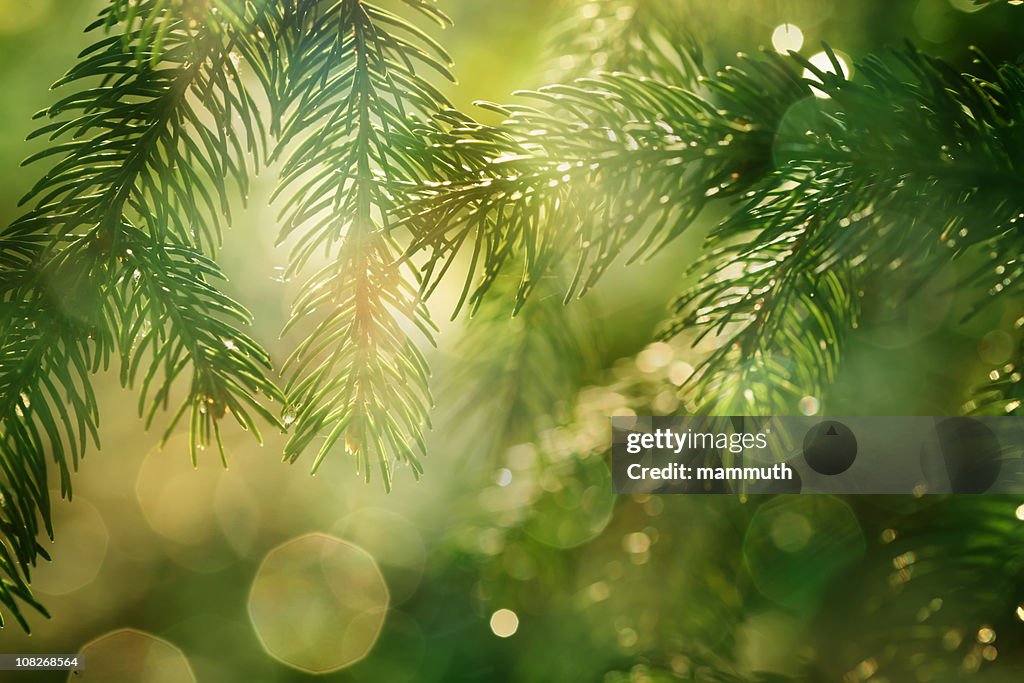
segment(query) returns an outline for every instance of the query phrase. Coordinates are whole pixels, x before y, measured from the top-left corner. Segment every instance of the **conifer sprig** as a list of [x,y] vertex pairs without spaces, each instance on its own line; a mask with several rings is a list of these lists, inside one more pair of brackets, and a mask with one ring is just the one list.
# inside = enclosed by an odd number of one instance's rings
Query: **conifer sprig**
[[[923,283],[956,258],[982,259],[985,273],[998,272],[1005,256],[1020,253],[1022,242],[1014,225],[1024,206],[1014,189],[1023,181],[1019,160],[1024,149],[1018,129],[1024,118],[1019,67],[989,68],[993,80],[962,74],[944,62],[906,48],[887,59],[871,58],[858,64],[859,79],[847,80],[837,61],[832,72],[803,63],[817,90],[829,97],[809,100],[791,112],[778,133],[775,150],[777,167],[709,237],[712,246],[723,245],[703,258],[710,272],[696,288],[679,299],[668,335],[697,324],[724,333],[722,350],[707,361],[697,377],[700,394],[715,408],[726,395],[707,390],[735,376],[736,362],[760,364],[769,356],[784,360],[773,386],[793,385],[797,393],[821,392],[834,376],[843,336],[858,324],[860,292],[869,278],[876,289],[894,275]],[[753,404],[766,412],[794,410],[793,393],[780,392],[776,399]],[[1009,276],[989,289],[979,308],[1011,290],[1016,283]],[[978,287],[977,272],[962,284]],[[773,259],[763,260],[763,251],[776,252]]]
[[[395,232],[396,194],[404,184],[425,182],[434,176],[416,130],[449,105],[424,72],[450,80],[449,56],[433,38],[409,21],[373,3],[356,0],[335,0],[309,3],[284,3],[279,31],[291,45],[285,75],[280,141],[289,149],[278,194],[285,195],[281,241],[296,236],[288,275],[302,271],[320,255],[328,258],[303,285],[287,329],[306,328],[306,335],[286,362],[288,405],[287,422],[294,424],[284,457],[292,462],[316,442],[315,470],[336,445],[354,455],[357,469],[369,480],[372,463],[378,464],[385,486],[390,487],[395,463],[408,465],[418,477],[431,404],[427,364],[413,336],[432,341],[434,326],[419,296],[415,270],[395,264],[402,251]],[[406,0],[403,4],[411,13],[445,26],[449,21],[430,1]]]
[[[739,387],[752,367],[760,367],[761,387],[777,384],[780,394],[749,388],[763,411],[792,410],[791,396],[821,390],[834,375],[844,334],[858,323],[859,289],[865,278],[891,271],[923,282],[952,259],[979,253],[998,259],[1021,252],[1016,222],[1022,209],[1013,189],[1020,184],[1020,68],[988,66],[992,80],[961,74],[946,63],[907,48],[887,58],[869,58],[858,65],[859,79],[847,80],[837,56],[830,52],[831,67],[825,70],[797,56],[749,59],[704,81],[705,93],[697,94],[654,81],[615,74],[527,94],[541,104],[496,107],[507,119],[498,129],[461,125],[456,135],[504,145],[487,174],[424,191],[409,207],[418,238],[413,246],[431,251],[424,272],[425,292],[430,293],[460,248],[473,250],[465,297],[475,307],[513,254],[523,254],[520,307],[537,278],[565,257],[578,263],[574,292],[584,293],[628,246],[635,258],[652,253],[686,229],[712,196],[731,199],[733,212],[710,236],[702,283],[678,301],[667,335],[698,324],[720,335],[723,347],[696,376],[703,389]],[[992,295],[1015,291],[1014,269],[999,261],[983,270],[1002,274]],[[707,391],[705,410],[733,400]],[[922,210],[921,196],[932,198]]]
[[736,194],[770,169],[774,131],[790,103],[810,93],[806,85],[779,59],[766,62],[748,61],[757,78],[736,68],[707,84],[722,96],[721,107],[688,90],[620,73],[523,94],[539,105],[486,105],[507,117],[498,129],[465,123],[450,131],[463,145],[468,140],[494,147],[487,169],[475,177],[424,190],[408,208],[416,240],[411,248],[430,251],[424,270],[424,292],[430,293],[447,270],[453,256],[464,247],[473,253],[464,299],[477,306],[496,276],[516,255],[521,259],[522,281],[517,308],[522,306],[534,283],[559,261],[567,258],[577,266],[567,297],[584,294],[617,259],[636,260],[652,254],[684,232],[712,197]]
[[50,120],[32,134],[50,143],[26,162],[51,160],[52,166],[22,201],[33,207],[0,235],[6,265],[0,283],[6,314],[0,353],[0,386],[4,390],[0,416],[5,443],[1,487],[5,502],[0,544],[11,548],[0,553],[0,601],[25,625],[14,598],[27,599],[28,572],[37,555],[38,515],[50,535],[45,453],[49,452],[59,470],[62,493],[70,497],[70,476],[89,441],[97,442],[98,414],[89,376],[118,355],[125,384],[142,378],[140,409],[150,423],[159,407],[168,406],[174,382],[184,375],[192,377],[169,429],[188,413],[193,451],[220,441],[217,421],[229,412],[244,428],[256,428],[255,416],[278,422],[254,397],[283,398],[270,377],[268,355],[239,328],[249,321],[244,308],[215,289],[212,283],[223,276],[209,258],[219,242],[221,226],[229,219],[231,192],[248,190],[248,157],[262,145],[262,127],[237,69],[235,49],[244,37],[214,9],[224,3],[146,1],[109,5],[90,29],[123,27],[92,44],[57,86],[72,91],[39,115]]

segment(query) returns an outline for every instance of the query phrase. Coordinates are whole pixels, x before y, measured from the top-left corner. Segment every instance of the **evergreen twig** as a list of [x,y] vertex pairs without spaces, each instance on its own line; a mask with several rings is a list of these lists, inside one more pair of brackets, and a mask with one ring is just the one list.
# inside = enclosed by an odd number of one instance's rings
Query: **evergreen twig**
[[[278,423],[254,396],[283,399],[270,376],[268,354],[239,329],[250,319],[243,307],[215,289],[212,283],[224,276],[209,257],[219,243],[221,226],[230,218],[230,186],[248,191],[247,156],[261,147],[263,134],[255,106],[238,72],[234,50],[247,36],[215,10],[226,2],[186,3],[149,0],[109,5],[88,29],[123,29],[95,42],[57,86],[76,89],[39,115],[51,120],[32,134],[51,143],[25,163],[56,158],[50,169],[22,201],[34,207],[1,234],[0,245],[5,261],[0,287],[6,312],[0,349],[0,387],[4,389],[0,415],[4,437],[1,492],[5,501],[0,544],[11,546],[0,554],[0,601],[27,628],[14,596],[36,605],[27,595],[28,570],[39,554],[37,514],[51,536],[45,453],[49,450],[59,470],[63,496],[71,496],[70,476],[90,439],[97,444],[98,413],[89,377],[119,354],[124,384],[141,383],[140,411],[150,424],[158,408],[168,406],[175,381],[188,372],[192,380],[166,434],[187,414],[194,461],[197,449],[220,442],[219,420],[229,413],[240,425],[259,434],[253,415]],[[238,17],[250,5],[241,2]]]
[[[302,288],[286,330],[305,327],[308,331],[286,363],[288,404],[286,422],[293,423],[284,458],[293,461],[318,440],[314,471],[338,443],[355,457],[357,470],[369,479],[373,461],[379,465],[384,485],[390,489],[395,464],[406,464],[419,476],[431,401],[426,360],[410,335],[412,329],[431,342],[434,326],[418,294],[415,271],[394,265],[402,250],[393,231],[396,196],[402,184],[433,178],[430,160],[417,153],[422,149],[416,129],[448,106],[446,99],[420,72],[426,70],[450,80],[448,54],[424,30],[376,4],[359,0],[330,0],[321,2],[283,3],[278,32],[291,43],[279,113],[282,145],[290,147],[277,194],[286,193],[280,241],[296,235],[288,276],[304,270],[319,252],[328,258]],[[404,0],[409,12],[444,26],[449,19],[426,0]]]

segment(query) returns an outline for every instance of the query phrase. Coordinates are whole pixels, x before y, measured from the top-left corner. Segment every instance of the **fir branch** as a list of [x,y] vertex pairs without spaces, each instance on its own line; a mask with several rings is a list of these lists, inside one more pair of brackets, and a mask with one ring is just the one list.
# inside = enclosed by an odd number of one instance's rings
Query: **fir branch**
[[[448,55],[429,35],[409,21],[377,5],[359,0],[329,0],[307,3],[285,3],[279,33],[292,44],[284,70],[288,111],[280,112],[282,145],[291,146],[278,193],[291,192],[283,207],[282,241],[297,234],[288,275],[300,272],[321,252],[331,260],[308,280],[296,301],[287,330],[308,325],[308,334],[287,361],[288,422],[295,422],[284,456],[292,462],[321,437],[313,471],[339,442],[355,457],[357,469],[369,480],[371,462],[377,460],[385,486],[390,488],[394,464],[407,464],[418,477],[430,402],[427,363],[408,331],[416,330],[431,342],[434,326],[418,295],[415,271],[395,262],[402,251],[392,230],[399,186],[431,178],[430,161],[414,130],[448,106],[445,97],[420,73],[427,70],[450,80]],[[444,25],[449,21],[430,1],[404,0],[409,13]]]
[[[704,388],[737,389],[737,379],[721,380],[737,368],[736,350],[766,378],[759,386],[779,385],[778,401],[764,394],[762,410],[793,409],[790,397],[820,391],[833,377],[843,335],[857,323],[857,295],[862,279],[897,270],[922,282],[947,263],[968,253],[1019,254],[1019,231],[1013,226],[1022,210],[1013,189],[1020,185],[1020,68],[990,68],[991,81],[957,73],[951,66],[910,49],[860,63],[858,80],[847,80],[835,55],[830,73],[798,57],[750,60],[707,81],[708,98],[643,79],[614,75],[534,92],[542,107],[497,107],[508,118],[497,130],[463,125],[452,133],[487,144],[504,143],[504,152],[492,161],[495,172],[439,188],[425,188],[409,209],[418,237],[413,247],[432,250],[424,271],[425,293],[430,294],[460,248],[472,243],[471,273],[463,297],[476,307],[512,254],[524,254],[520,306],[537,278],[570,253],[579,263],[573,291],[586,292],[624,249],[644,237],[632,258],[652,253],[688,227],[711,196],[740,197],[732,216],[710,235],[715,252],[702,263],[711,272],[698,288],[678,301],[668,335],[692,325],[706,325],[722,336],[723,348],[698,375]],[[733,396],[704,393],[708,408]],[[993,286],[993,295],[1014,289],[1003,281]],[[810,87],[828,98],[809,98]],[[782,345],[769,354],[768,343]]]
[[[130,382],[139,366],[138,348],[157,347],[150,337],[154,329],[161,330],[160,343],[178,341],[190,352],[175,358],[180,366],[168,372],[156,393],[165,404],[172,380],[192,361],[195,388],[206,388],[203,399],[230,394],[250,351],[266,365],[266,354],[252,346],[236,326],[225,327],[224,318],[247,324],[248,313],[210,287],[208,280],[223,277],[201,255],[216,251],[223,223],[229,220],[232,191],[248,192],[247,154],[264,147],[262,126],[254,102],[242,82],[234,49],[248,37],[219,22],[213,10],[225,3],[207,4],[203,22],[196,19],[197,3],[170,4],[186,14],[181,16],[160,1],[133,6],[143,27],[103,39],[84,52],[82,61],[57,85],[78,85],[83,89],[43,112],[55,120],[34,134],[70,140],[31,157],[29,162],[62,153],[63,157],[25,198],[37,206],[8,230],[10,237],[44,232],[51,240],[37,260],[79,241],[94,240],[107,255],[110,280],[132,284],[117,298],[117,331],[123,366],[134,366],[121,377]],[[148,52],[138,53],[151,24],[164,36],[158,62],[153,63]],[[236,352],[218,355],[228,362],[203,367],[212,352],[193,341],[201,338],[218,339],[212,346]],[[270,397],[281,397],[270,381],[262,380],[258,387]],[[206,446],[208,434],[202,430],[192,432],[197,446]],[[190,270],[174,264],[178,258],[190,262]],[[247,416],[235,414],[236,419],[249,423]],[[105,25],[102,17],[91,28]]]
[[[702,362],[684,390],[696,399],[695,412],[728,415],[784,414],[794,412],[804,396],[821,397],[835,377],[847,331],[858,326],[860,306],[855,273],[843,268],[817,270],[804,245],[822,229],[821,222],[804,223],[768,242],[758,233],[741,233],[731,245],[711,251],[699,265],[715,264],[702,278],[699,284],[675,302],[673,320],[660,336],[667,339],[689,330],[699,330],[696,341],[713,334],[717,348]],[[762,221],[772,220],[758,214]]]
[[[571,274],[562,269],[549,273],[539,285],[531,306],[519,310],[516,303],[521,281],[515,272],[500,273],[491,295],[481,301],[454,350],[459,361],[449,368],[441,388],[449,399],[441,403],[450,406],[449,415],[479,417],[481,428],[477,434],[462,430],[470,452],[481,446],[485,453],[496,453],[501,444],[530,440],[541,423],[561,420],[566,413],[565,397],[574,395],[579,383],[596,362],[595,328],[588,324],[590,310],[565,307],[563,297]],[[492,158],[503,153],[508,138],[497,129],[484,126],[462,113],[448,109],[434,116],[434,122],[418,125],[401,139],[401,144],[418,149],[417,156],[427,160],[441,181],[428,181],[425,186],[442,189],[458,183],[470,183],[488,174]],[[425,185],[412,182],[394,188],[397,204],[405,208]],[[462,135],[466,129],[473,129],[473,138]]]
[[540,107],[487,105],[508,118],[498,129],[463,122],[437,144],[486,144],[495,150],[487,169],[473,178],[455,181],[438,188],[425,187],[407,208],[416,239],[409,252],[430,251],[424,270],[424,293],[431,293],[462,247],[470,248],[473,254],[462,301],[477,307],[496,276],[517,255],[522,255],[522,280],[517,307],[521,307],[534,284],[557,263],[567,258],[577,261],[574,279],[567,296],[585,293],[624,251],[631,250],[630,262],[651,255],[685,231],[712,197],[735,195],[771,169],[774,132],[790,104],[810,93],[805,83],[777,56],[762,62],[747,60],[741,68],[730,69],[708,84],[722,100],[716,105],[692,92],[647,79],[618,74],[578,81],[574,86],[551,86],[525,95],[540,102]]
[[[1018,161],[1024,151],[1019,129],[1024,118],[1019,67],[992,68],[993,82],[958,73],[949,65],[908,48],[887,60],[870,58],[859,65],[860,79],[848,81],[836,62],[834,73],[803,63],[828,99],[811,100],[780,129],[776,150],[780,168],[747,194],[744,204],[709,237],[711,243],[726,246],[703,261],[712,271],[700,285],[678,301],[667,335],[696,324],[723,334],[723,348],[706,362],[696,377],[708,411],[734,406],[733,391],[750,379],[741,360],[775,377],[754,387],[776,386],[778,394],[758,405],[765,412],[793,410],[800,394],[818,395],[833,380],[842,336],[857,325],[857,293],[867,278],[884,278],[896,272],[922,283],[951,261],[972,254],[1020,253],[1021,244],[1014,223],[1024,207],[1015,189],[1023,179]],[[776,372],[762,366],[781,357],[788,359]],[[994,297],[1005,288],[1001,282],[989,291]]]
[[[47,461],[48,451],[59,470],[62,494],[70,496],[70,469],[76,467],[89,441],[97,443],[98,408],[89,381],[89,375],[101,367],[113,343],[108,334],[89,321],[66,315],[39,316],[39,301],[25,302],[4,298],[0,338],[0,454],[0,602],[27,632],[28,626],[19,601],[46,615],[45,609],[31,595],[28,572],[39,556],[49,559],[35,537],[43,530],[52,538]],[[86,303],[78,296],[76,302],[47,290],[40,295],[56,308],[67,303]],[[88,259],[88,253],[68,254],[72,258]],[[4,625],[4,613],[0,610],[0,626]]]
[[215,443],[226,468],[227,462],[220,431],[220,420],[230,413],[242,429],[249,431],[262,443],[259,421],[279,427],[281,422],[257,399],[260,394],[282,402],[284,397],[268,376],[272,361],[266,351],[241,329],[252,324],[251,314],[240,304],[216,289],[213,282],[226,279],[214,260],[189,247],[160,244],[138,229],[129,233],[129,256],[115,278],[119,286],[114,294],[120,315],[115,328],[121,331],[122,383],[139,387],[139,410],[149,427],[160,409],[168,408],[172,387],[186,370],[191,369],[190,388],[164,430],[165,441],[187,413],[192,463],[197,464],[197,451]]
[[[34,207],[1,234],[0,247],[6,261],[0,284],[6,314],[0,386],[19,402],[0,407],[4,438],[16,440],[10,452],[27,464],[28,471],[4,467],[4,496],[19,505],[17,514],[5,513],[3,542],[13,547],[18,566],[4,560],[3,602],[25,626],[13,596],[24,597],[29,568],[39,551],[34,539],[40,514],[50,536],[44,453],[49,449],[60,471],[62,492],[70,496],[70,472],[84,451],[87,435],[95,443],[98,417],[89,377],[116,352],[121,356],[123,381],[132,383],[148,351],[154,363],[145,376],[143,396],[154,393],[148,420],[158,405],[166,405],[172,383],[189,367],[193,378],[189,397],[172,420],[172,427],[190,404],[193,451],[220,437],[214,421],[229,409],[245,428],[254,426],[250,410],[276,423],[249,395],[257,390],[282,398],[267,376],[267,355],[237,329],[248,314],[208,284],[220,274],[201,254],[217,247],[223,216],[229,220],[229,187],[248,188],[245,155],[261,145],[262,132],[253,102],[244,89],[235,64],[236,33],[209,13],[202,22],[178,13],[183,5],[155,0],[131,4],[134,13],[123,35],[105,36],[83,52],[79,63],[56,85],[78,89],[39,115],[53,119],[34,133],[52,143],[27,161],[58,159],[23,200]],[[109,6],[89,29],[111,26],[119,5]],[[165,372],[154,383],[155,369],[161,361]],[[162,35],[159,55],[151,38]],[[210,417],[201,417],[210,398]]]
[[[159,26],[169,25],[158,64],[152,64],[146,51],[140,63],[135,48],[142,35],[138,32],[104,38],[82,52],[80,63],[53,87],[79,86],[79,90],[37,115],[55,120],[39,128],[32,137],[46,137],[53,144],[25,161],[29,163],[56,156],[61,158],[21,201],[36,207],[10,227],[10,236],[43,232],[64,239],[83,226],[92,230],[116,252],[122,215],[128,211],[145,219],[151,231],[162,238],[212,251],[219,242],[224,215],[230,220],[230,183],[235,183],[244,196],[248,190],[248,178],[244,157],[261,145],[262,133],[254,102],[244,88],[238,70],[234,38],[205,23],[196,28],[174,15],[162,14],[153,19]],[[104,26],[102,17],[90,29]],[[140,12],[153,3],[139,3]]]

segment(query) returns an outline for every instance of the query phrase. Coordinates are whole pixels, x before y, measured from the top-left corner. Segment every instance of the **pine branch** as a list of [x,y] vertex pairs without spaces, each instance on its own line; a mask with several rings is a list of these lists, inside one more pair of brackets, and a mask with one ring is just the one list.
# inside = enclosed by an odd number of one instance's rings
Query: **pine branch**
[[[248,313],[210,287],[208,280],[223,277],[201,254],[217,250],[223,223],[229,221],[232,192],[248,193],[247,155],[264,146],[262,128],[255,104],[243,85],[234,50],[250,37],[219,21],[216,9],[226,4],[169,3],[157,2],[132,5],[142,26],[123,37],[109,36],[85,51],[83,59],[58,85],[82,84],[83,90],[60,101],[44,113],[58,120],[34,134],[70,138],[69,142],[51,147],[28,161],[63,153],[64,157],[31,191],[25,201],[36,200],[36,208],[12,226],[11,234],[46,231],[53,240],[51,249],[60,249],[62,241],[95,240],[111,259],[111,281],[131,283],[118,297],[117,324],[125,381],[133,379],[140,363],[139,349],[150,349],[158,358],[166,342],[181,344],[187,354],[172,354],[178,365],[169,369],[156,394],[164,405],[174,378],[192,361],[194,374],[193,388],[209,390],[193,397],[205,400],[232,394],[251,362],[250,352],[266,366],[266,353],[255,348],[235,325],[226,325],[224,318],[247,325]],[[154,63],[145,40],[154,32],[164,35],[158,61]],[[262,378],[257,387],[271,397],[281,397],[270,381]],[[193,431],[197,447],[207,445],[207,431]],[[252,424],[246,413],[234,415],[246,428]],[[152,341],[153,329],[161,330],[159,346]],[[179,258],[192,264],[190,269],[178,265]],[[224,363],[206,363],[214,355]],[[84,236],[72,234],[84,228]]]
[[[39,556],[49,558],[36,539],[42,528],[52,537],[46,455],[48,450],[59,469],[62,494],[70,497],[70,468],[75,468],[89,441],[97,442],[98,410],[88,377],[101,366],[113,343],[107,334],[89,321],[67,316],[40,316],[37,302],[13,301],[4,297],[0,339],[0,420],[3,430],[0,442],[0,602],[27,632],[29,629],[19,601],[46,615],[45,609],[33,598],[28,584],[30,568]],[[70,296],[55,302],[59,296],[48,291],[41,295],[56,307],[69,302]],[[68,254],[73,257],[88,258],[89,254]],[[4,614],[0,610],[0,626],[4,625]]]
[[[37,116],[55,119],[32,134],[52,142],[64,139],[29,158],[25,164],[56,156],[62,157],[21,201],[34,202],[36,207],[7,231],[14,236],[42,232],[66,239],[79,227],[90,226],[116,252],[120,215],[131,210],[147,220],[151,230],[162,238],[212,251],[219,242],[224,215],[230,218],[230,183],[234,182],[244,196],[248,190],[248,177],[243,157],[261,144],[262,133],[253,101],[243,87],[233,52],[236,40],[213,20],[195,28],[174,15],[164,14],[150,18],[166,32],[158,64],[150,63],[151,52],[144,51],[138,63],[137,48],[143,36],[138,32],[104,38],[83,52],[80,63],[53,87],[81,87]],[[139,12],[163,2],[139,3]],[[102,18],[88,28],[104,26]]]
[[[705,389],[720,388],[725,394],[706,393],[707,409],[719,402],[730,403],[751,367],[781,390],[774,398],[749,391],[765,411],[794,407],[790,398],[822,390],[832,379],[844,334],[857,324],[857,295],[862,281],[896,271],[922,283],[952,259],[975,253],[1016,254],[1022,249],[1015,224],[1022,209],[1013,188],[1020,185],[1021,72],[1017,66],[989,67],[993,81],[960,74],[947,64],[906,49],[887,59],[868,59],[858,66],[859,79],[847,81],[835,55],[830,73],[798,57],[750,60],[707,81],[708,98],[646,80],[617,75],[532,92],[542,107],[509,106],[496,108],[508,118],[498,129],[462,125],[453,134],[503,148],[491,174],[422,191],[409,210],[418,238],[413,247],[432,251],[424,272],[425,292],[430,294],[458,251],[471,242],[473,254],[465,298],[475,307],[513,254],[525,254],[520,306],[534,281],[567,255],[578,260],[576,292],[586,292],[622,250],[644,237],[632,259],[652,253],[686,229],[710,197],[739,198],[732,215],[709,238],[716,251],[702,263],[708,279],[678,302],[668,335],[697,324],[720,334],[723,348],[697,376]],[[991,287],[993,296],[1018,291],[1016,260],[986,265],[1004,279]],[[808,98],[811,88],[828,98]]]
[[[1024,180],[1019,162],[1024,146],[1019,130],[1024,115],[1019,67],[993,68],[994,81],[960,74],[943,62],[906,49],[889,60],[869,59],[859,65],[860,80],[848,81],[837,66],[831,74],[805,64],[829,98],[811,101],[781,128],[776,149],[780,168],[749,193],[744,204],[711,235],[710,242],[726,248],[707,257],[712,272],[695,290],[679,299],[667,335],[696,324],[722,334],[722,349],[707,361],[697,379],[709,411],[735,405],[733,394],[745,382],[759,379],[747,375],[749,363],[771,382],[755,381],[753,387],[775,386],[776,396],[756,397],[750,388],[746,397],[766,412],[793,410],[800,394],[818,395],[833,380],[842,337],[858,324],[858,292],[867,278],[884,279],[896,271],[921,284],[952,260],[979,253],[996,260],[1021,251],[1019,232],[1013,225],[1024,207],[1015,189]],[[979,308],[1009,288],[999,282]]]
[[[475,435],[464,431],[470,450],[481,444],[485,452],[495,452],[501,445],[530,439],[541,422],[563,418],[565,396],[572,395],[595,358],[594,331],[587,324],[587,312],[566,307],[561,299],[568,284],[567,273],[562,269],[548,274],[540,284],[532,307],[516,310],[516,298],[521,283],[514,273],[499,274],[493,295],[481,300],[456,347],[458,362],[449,369],[441,389],[450,399],[441,403],[451,406],[449,414],[479,417],[483,429]],[[440,188],[473,181],[488,174],[492,157],[502,154],[505,136],[452,109],[435,115],[434,121],[418,125],[401,138],[401,144],[415,150],[416,157],[428,160],[436,175],[445,181],[427,181],[426,186]],[[425,185],[407,181],[393,189],[397,207],[406,207]],[[474,138],[462,137],[463,129],[473,128]]]
[[[686,231],[711,197],[736,195],[771,168],[774,131],[791,103],[810,93],[807,87],[779,57],[763,62],[749,60],[743,64],[753,72],[731,69],[709,84],[722,98],[718,106],[686,90],[618,73],[568,86],[552,86],[525,95],[541,103],[541,107],[487,105],[508,118],[498,129],[467,122],[453,127],[448,136],[490,146],[494,150],[488,169],[471,178],[436,188],[425,187],[407,208],[416,239],[409,252],[425,249],[430,252],[424,271],[424,293],[431,293],[462,247],[472,249],[471,265],[463,298],[476,307],[513,254],[522,255],[522,279],[517,306],[521,307],[535,282],[564,258],[576,261],[576,272],[568,296],[585,293],[624,251],[631,250],[630,262],[652,254]],[[441,137],[437,144],[458,145]]]
[[[860,309],[855,271],[843,268],[817,270],[805,246],[822,228],[822,223],[803,224],[769,242],[755,232],[740,233],[733,244],[710,252],[698,265],[714,264],[695,288],[676,300],[673,321],[660,335],[666,339],[690,330],[699,330],[695,343],[713,334],[717,348],[702,362],[685,391],[698,399],[695,412],[727,415],[784,414],[794,412],[803,396],[821,397],[835,378],[847,331],[858,326]],[[758,226],[771,219],[759,214]],[[788,217],[780,216],[773,219],[784,222]]]
[[[508,311],[514,307],[520,283],[515,273],[503,273],[473,316],[458,347],[459,365],[449,383],[453,387],[480,386],[488,393],[487,400],[476,392],[453,388],[451,393],[458,396],[459,414],[483,413],[482,407],[493,404],[501,407],[485,418],[486,432],[475,436],[473,443],[490,443],[492,451],[501,445],[533,439],[541,425],[562,424],[572,406],[583,376],[594,368],[595,350],[592,340],[596,330],[587,324],[589,313],[560,301],[571,280],[561,267],[545,276],[528,304],[511,319]],[[702,49],[688,29],[683,3],[640,0],[579,1],[567,3],[563,19],[550,39],[548,80],[565,82],[577,77],[597,76],[610,71],[623,71],[691,89],[705,73]],[[454,139],[455,146],[465,146],[466,139]]]
[[[144,366],[143,396],[153,395],[147,423],[158,406],[167,404],[173,382],[191,367],[190,394],[172,420],[172,428],[189,405],[193,451],[220,437],[215,421],[229,410],[245,428],[255,427],[249,411],[277,423],[251,396],[257,391],[281,399],[280,393],[266,375],[267,355],[237,328],[248,319],[243,309],[208,284],[221,275],[201,253],[214,250],[229,207],[231,185],[245,192],[248,182],[244,156],[261,145],[262,132],[253,102],[242,85],[232,53],[239,34],[209,11],[202,22],[179,13],[185,6],[156,0],[135,3],[124,34],[104,37],[82,53],[80,62],[56,85],[78,89],[39,115],[52,119],[33,134],[52,143],[27,161],[58,158],[23,201],[34,206],[0,236],[5,262],[0,288],[7,311],[0,381],[6,396],[23,398],[0,408],[5,438],[16,440],[7,452],[27,465],[4,467],[2,491],[19,505],[18,512],[5,514],[3,543],[10,545],[19,564],[4,562],[5,579],[0,598],[25,627],[13,596],[25,597],[29,568],[39,551],[34,542],[39,514],[50,534],[44,453],[49,449],[60,471],[62,492],[70,497],[70,473],[83,453],[88,436],[95,443],[98,417],[89,377],[117,351],[122,361],[122,380],[131,384]],[[119,3],[107,8],[89,29],[113,26]],[[201,9],[197,3],[188,3],[189,13]],[[142,363],[148,352],[153,366]]]
[[284,397],[268,376],[272,361],[261,345],[241,330],[252,324],[252,316],[243,306],[216,289],[213,282],[226,279],[217,264],[204,254],[189,247],[160,244],[138,229],[129,233],[130,255],[116,277],[119,286],[114,293],[120,315],[115,328],[121,331],[122,383],[140,388],[138,408],[149,427],[160,409],[167,409],[175,382],[190,369],[189,389],[166,427],[163,439],[167,439],[187,414],[192,464],[197,464],[198,451],[214,443],[226,468],[227,464],[219,423],[229,413],[244,431],[251,431],[261,444],[260,421],[281,428],[279,420],[259,401],[259,394],[282,402]]
[[[329,259],[303,286],[287,329],[307,326],[307,334],[285,365],[289,406],[285,422],[295,422],[284,456],[292,462],[321,438],[313,465],[314,471],[337,443],[355,457],[357,469],[369,479],[371,462],[377,460],[385,486],[390,488],[394,464],[407,464],[418,477],[430,402],[427,363],[409,333],[414,330],[431,342],[434,327],[419,297],[415,272],[397,262],[402,250],[392,230],[399,186],[432,178],[429,156],[424,156],[416,129],[448,106],[443,95],[420,72],[429,71],[450,80],[448,55],[428,34],[404,18],[362,0],[327,0],[320,2],[285,3],[279,33],[292,44],[284,70],[287,110],[279,112],[282,144],[292,148],[283,169],[279,195],[288,190],[281,240],[297,235],[288,275],[300,273],[320,252]],[[403,1],[410,14],[445,25],[449,20],[426,0]]]

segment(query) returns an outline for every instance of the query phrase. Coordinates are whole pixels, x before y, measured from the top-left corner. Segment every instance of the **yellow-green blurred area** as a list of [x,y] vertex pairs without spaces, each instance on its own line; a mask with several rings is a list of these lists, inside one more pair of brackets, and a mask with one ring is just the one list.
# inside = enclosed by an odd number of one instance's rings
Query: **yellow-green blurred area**
[[[1017,681],[1024,666],[1024,611],[1020,567],[1000,567],[987,560],[987,544],[1019,535],[1024,501],[888,498],[613,497],[603,456],[611,413],[672,413],[679,405],[675,390],[693,370],[700,348],[649,342],[700,247],[702,231],[718,217],[711,211],[696,228],[649,263],[615,268],[583,303],[597,356],[563,397],[574,418],[485,448],[505,407],[498,400],[453,410],[456,393],[482,394],[508,377],[460,374],[458,386],[445,387],[461,362],[457,344],[464,324],[445,322],[433,359],[439,404],[421,482],[401,469],[389,495],[377,481],[366,485],[341,452],[310,477],[308,460],[282,464],[283,435],[270,433],[262,447],[244,433],[226,436],[230,468],[208,451],[193,469],[183,434],[159,448],[160,429],[142,430],[135,393],[121,388],[115,370],[97,377],[103,449],[90,451],[75,477],[72,503],[53,496],[56,543],[43,542],[54,559],[33,571],[33,586],[52,618],[30,613],[31,637],[10,625],[0,633],[0,652],[85,654],[86,670],[69,680],[226,683],[321,680],[384,683],[408,681],[742,681],[758,670],[834,682]],[[812,56],[825,41],[852,61],[907,41],[969,69],[973,44],[997,61],[1018,59],[1024,10],[1006,2],[983,10],[970,0],[695,0],[676,4],[712,66],[725,66],[737,51],[784,48]],[[998,330],[1003,314],[992,310],[962,326],[957,291],[942,281],[920,292],[880,291],[832,393],[791,407],[837,414],[952,414],[983,369],[1012,351]],[[510,101],[514,91],[602,66],[601,49],[568,60],[551,48],[553,35],[594,27],[591,4],[548,0],[442,0],[456,25],[439,38],[454,58],[458,83],[445,87],[456,106],[472,112],[474,100]],[[16,203],[42,170],[18,164],[42,143],[24,142],[34,113],[56,98],[48,89],[93,38],[81,32],[104,4],[95,0],[0,0],[0,217],[6,224],[20,215]],[[278,339],[297,286],[280,278],[288,253],[275,247],[278,210],[267,202],[276,181],[273,168],[261,172],[245,209],[238,211],[219,257],[231,279],[226,289],[256,314],[253,333],[281,363],[295,339]],[[438,321],[446,321],[458,292],[454,282],[430,302]],[[67,680],[66,674],[0,674],[0,680]],[[977,560],[949,569],[930,547]],[[620,19],[652,0],[621,3]],[[904,303],[920,296],[910,315],[884,302]]]

